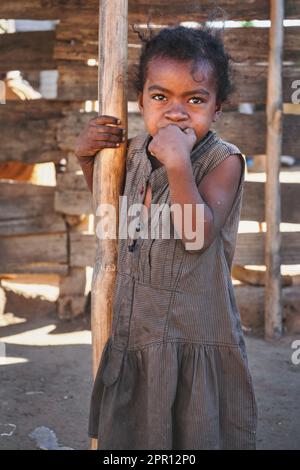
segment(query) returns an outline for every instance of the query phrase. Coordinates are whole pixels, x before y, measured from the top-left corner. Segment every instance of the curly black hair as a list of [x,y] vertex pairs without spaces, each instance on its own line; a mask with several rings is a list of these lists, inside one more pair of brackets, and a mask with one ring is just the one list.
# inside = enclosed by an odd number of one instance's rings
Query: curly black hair
[[136,92],[142,92],[147,76],[147,68],[150,61],[154,58],[160,57],[174,59],[180,61],[192,61],[193,65],[192,70],[194,74],[198,62],[210,65],[212,69],[216,83],[216,94],[217,102],[222,103],[227,101],[229,96],[234,90],[234,86],[232,80],[231,56],[225,51],[223,40],[220,32],[207,26],[191,27],[187,27],[180,25],[162,28],[157,34],[148,26],[148,35],[144,34],[132,25],[133,32],[137,33],[142,43],[142,49],[139,62],[134,71],[133,82]]

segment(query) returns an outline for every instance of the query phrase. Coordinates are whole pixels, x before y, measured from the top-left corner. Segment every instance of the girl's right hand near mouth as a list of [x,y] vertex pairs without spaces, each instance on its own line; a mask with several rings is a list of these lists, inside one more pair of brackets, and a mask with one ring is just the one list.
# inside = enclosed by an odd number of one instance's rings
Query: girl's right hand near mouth
[[118,148],[122,142],[125,142],[126,138],[126,129],[116,126],[120,124],[120,120],[114,116],[103,115],[90,119],[86,127],[80,133],[76,140],[75,151],[75,155],[81,164],[89,161],[100,151],[105,148]]

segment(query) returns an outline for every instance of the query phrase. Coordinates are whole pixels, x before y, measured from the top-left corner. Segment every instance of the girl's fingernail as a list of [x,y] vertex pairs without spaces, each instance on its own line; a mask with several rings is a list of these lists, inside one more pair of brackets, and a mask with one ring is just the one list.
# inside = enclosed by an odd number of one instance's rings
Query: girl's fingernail
[[118,147],[121,145],[118,143],[115,145]]
[[120,124],[121,122],[121,120],[119,118],[117,121],[117,124]]

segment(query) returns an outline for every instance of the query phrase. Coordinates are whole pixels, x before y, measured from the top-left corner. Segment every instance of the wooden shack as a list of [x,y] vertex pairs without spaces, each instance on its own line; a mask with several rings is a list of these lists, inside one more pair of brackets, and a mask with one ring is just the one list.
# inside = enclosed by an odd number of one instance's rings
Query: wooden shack
[[[38,88],[41,71],[58,71],[57,94],[55,98],[42,98],[31,100],[8,99],[0,107],[0,123],[1,135],[0,164],[16,163],[30,165],[48,162],[54,164],[56,175],[56,186],[41,185],[35,182],[2,177],[0,181],[0,278],[21,274],[57,274],[60,279],[60,295],[57,302],[57,310],[60,318],[71,318],[83,312],[87,296],[87,281],[86,268],[94,266],[95,236],[91,227],[92,208],[91,196],[74,155],[74,144],[76,136],[86,121],[96,114],[98,42],[98,0],[52,0],[12,1],[2,0],[0,6],[0,19],[54,20],[54,28],[49,30],[18,32],[0,35],[0,74],[16,69],[33,80]],[[269,27],[253,27],[252,20],[270,20],[269,0],[239,2],[230,0],[178,1],[157,1],[129,0],[129,24],[145,28],[148,22],[155,28],[186,22],[205,22],[216,3],[226,13],[226,20],[248,22],[242,26],[226,27],[224,31],[225,43],[235,61],[235,73],[236,91],[218,123],[217,129],[223,138],[238,145],[246,156],[264,155],[266,151],[267,124],[266,111],[269,48]],[[263,174],[259,179],[247,178],[241,217],[242,222],[234,261],[236,266],[265,266],[265,183]],[[296,84],[300,77],[300,26],[285,26],[282,64],[283,102],[290,105],[284,107],[282,154],[294,156],[298,165],[300,160],[299,139],[300,115],[296,114],[297,104],[291,103]],[[292,177],[281,178],[281,221],[287,225],[281,235],[281,265],[300,265],[300,246],[299,219],[300,181]],[[263,281],[252,282],[262,286],[249,285],[249,276],[245,273],[245,281],[236,285],[236,293],[245,328],[255,329],[263,325]],[[136,97],[129,78],[129,137],[143,130],[143,124],[135,105]],[[128,64],[129,77],[140,52],[140,41],[129,25]],[[289,304],[290,295],[296,292],[290,287],[283,287],[286,324],[294,325],[295,308]],[[300,0],[285,0],[285,19],[300,19]],[[251,114],[241,113],[241,103],[252,103],[255,111]],[[285,172],[297,175],[297,165]],[[251,220],[258,228],[246,230]],[[236,270],[237,276],[241,276],[241,270]]]

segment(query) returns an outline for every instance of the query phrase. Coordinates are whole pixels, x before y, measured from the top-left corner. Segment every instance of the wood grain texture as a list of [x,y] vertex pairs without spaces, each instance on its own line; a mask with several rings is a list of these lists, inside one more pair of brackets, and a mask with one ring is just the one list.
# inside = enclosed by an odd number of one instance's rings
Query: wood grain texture
[[[239,63],[252,63],[264,61],[268,61],[268,40],[269,28],[240,27],[242,28],[225,28],[223,36],[225,46],[234,60]],[[64,26],[62,22],[60,28],[64,27],[64,34],[61,38],[58,31],[54,49],[54,56],[55,60],[86,62],[90,58],[97,59],[98,48],[97,47],[97,30],[96,25],[84,35],[85,29],[81,34],[81,25],[68,23]],[[300,42],[300,27],[285,27],[285,33],[284,52],[283,57],[285,61],[297,61]],[[128,60],[130,64],[136,62],[140,53],[141,42],[137,34],[129,30],[129,35]],[[159,31],[160,27],[154,30]]]
[[19,235],[0,236],[0,257],[1,259],[0,274],[11,273],[18,273],[22,272],[35,273],[39,272],[42,273],[66,273],[68,261],[67,246],[67,234],[57,233],[59,234],[41,234],[18,236]]
[[54,56],[55,31],[34,31],[30,32],[19,32],[8,34],[1,34],[0,49],[1,62],[0,63],[0,70],[3,71],[16,70],[16,69],[24,71],[29,70],[47,70],[56,69],[57,65]]
[[[98,8],[98,0],[46,0],[1,0],[0,7],[0,15],[2,18],[33,19],[56,19],[63,18],[67,16],[76,16],[94,15]],[[207,14],[216,4],[215,0],[202,0],[201,3],[193,0],[186,0],[183,4],[181,0],[173,0],[171,4],[168,0],[129,0],[129,22],[133,21],[138,22],[145,22],[150,14],[152,22],[169,21],[200,20],[207,19]],[[229,19],[233,20],[270,19],[269,4],[268,0],[243,0],[243,2],[237,2],[234,0],[219,0],[217,4],[220,8],[224,9]],[[300,4],[299,0],[286,0],[285,18],[299,18],[300,14]]]
[[269,59],[267,105],[266,173],[267,177],[265,188],[265,216],[267,227],[265,242],[266,285],[265,294],[265,339],[278,339],[282,333],[281,264],[281,234],[280,230],[281,212],[280,181],[279,183],[280,161],[283,144],[283,113],[282,90],[282,64],[284,37],[283,21],[284,17],[284,0],[270,0],[271,14],[271,24],[269,42]]
[[[128,33],[128,0],[101,0],[99,12],[99,85],[98,89],[99,109],[99,114],[113,116],[120,119],[122,127],[127,128],[127,67],[128,57],[127,53]],[[95,377],[103,349],[111,331],[112,323],[112,308],[118,252],[118,239],[109,238],[101,239],[97,238],[94,270],[93,271],[91,304],[92,316],[93,372]],[[118,214],[119,195],[122,194],[125,177],[126,145],[124,144],[118,149],[104,149],[96,156],[93,175],[93,207],[95,215],[95,223],[98,223],[98,210],[104,204],[109,204],[113,206]],[[114,220],[109,217],[107,223],[109,227],[114,227]],[[117,234],[119,221],[117,219],[115,228]]]
[[76,109],[77,113],[82,103],[64,102],[53,100],[41,100],[17,101],[9,102],[4,106],[0,106],[1,149],[0,156],[0,162],[15,161],[19,161],[26,163],[57,162],[65,156],[62,150],[57,143],[57,131],[59,123],[65,115],[64,113],[68,110]]

